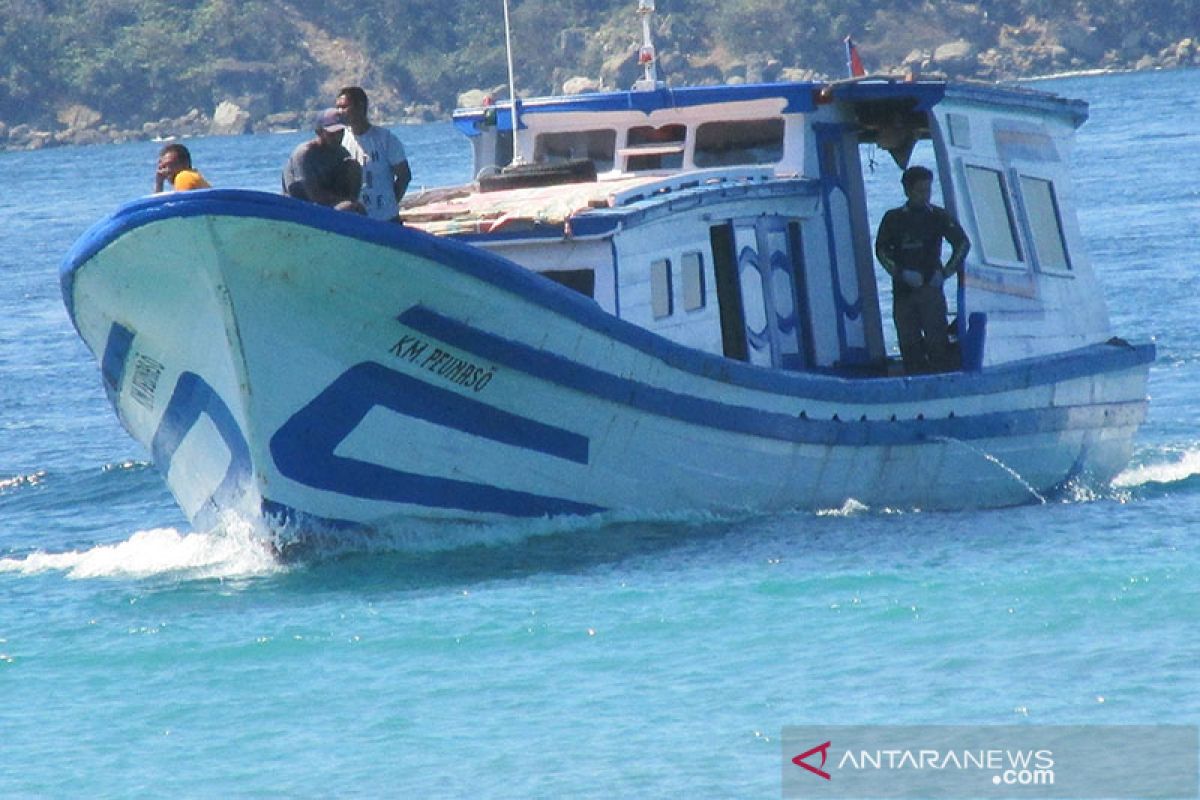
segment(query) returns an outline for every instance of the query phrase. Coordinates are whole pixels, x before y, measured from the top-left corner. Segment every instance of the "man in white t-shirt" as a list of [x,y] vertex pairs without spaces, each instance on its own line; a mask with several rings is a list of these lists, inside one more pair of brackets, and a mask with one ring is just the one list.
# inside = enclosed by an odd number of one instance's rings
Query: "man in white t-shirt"
[[383,220],[397,220],[399,211],[399,202],[411,180],[411,172],[404,147],[398,138],[388,129],[370,124],[367,119],[368,99],[364,90],[356,85],[340,89],[335,104],[348,126],[342,144],[362,167],[363,176],[360,200],[371,218]]

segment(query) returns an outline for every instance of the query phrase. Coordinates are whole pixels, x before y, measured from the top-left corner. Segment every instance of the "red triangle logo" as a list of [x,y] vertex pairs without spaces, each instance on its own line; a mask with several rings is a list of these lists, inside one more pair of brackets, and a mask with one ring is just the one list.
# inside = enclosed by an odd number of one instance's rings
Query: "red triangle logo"
[[[831,780],[831,775],[822,769],[826,762],[828,749],[831,745],[831,740],[826,742],[811,749],[793,758],[792,763],[807,770],[820,777],[826,780]],[[805,762],[805,759],[812,756],[820,751],[821,758],[819,767],[815,767]]]

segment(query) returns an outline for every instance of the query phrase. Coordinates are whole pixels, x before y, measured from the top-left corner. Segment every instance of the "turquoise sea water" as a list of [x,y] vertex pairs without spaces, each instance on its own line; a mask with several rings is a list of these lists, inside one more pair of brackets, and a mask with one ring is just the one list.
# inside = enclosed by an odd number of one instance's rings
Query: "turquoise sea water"
[[[152,187],[153,142],[0,155],[0,691],[0,797],[779,797],[781,727],[804,724],[1111,724],[1200,721],[1200,269],[1193,242],[1200,234],[1200,73],[1193,71],[1061,79],[1040,85],[1092,103],[1076,152],[1081,221],[1120,336],[1158,341],[1151,409],[1130,467],[1110,490],[997,512],[925,513],[851,507],[820,513],[574,525],[531,523],[497,531],[494,543],[434,553],[395,546],[280,565],[235,526],[210,532],[190,529],[143,452],[121,430],[103,395],[97,366],[75,335],[62,307],[56,268],[71,243],[95,220]],[[196,162],[214,184],[275,190],[279,168],[300,135],[190,140]],[[466,145],[448,124],[398,128],[413,158],[417,183],[438,184],[469,178]]]

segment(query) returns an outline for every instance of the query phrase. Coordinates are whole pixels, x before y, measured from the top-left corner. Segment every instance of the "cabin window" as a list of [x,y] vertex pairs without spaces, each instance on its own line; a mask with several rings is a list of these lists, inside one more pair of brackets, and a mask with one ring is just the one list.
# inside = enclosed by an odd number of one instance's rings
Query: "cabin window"
[[965,170],[972,209],[981,240],[981,245],[985,260],[992,262],[1021,263],[1023,259],[1017,238],[1015,222],[1002,173],[998,170],[968,165]]
[[626,148],[621,152],[628,156],[626,170],[637,171],[681,168],[687,129],[684,125],[672,124],[659,127],[649,126],[635,126],[628,130]]
[[545,277],[561,285],[574,290],[590,298],[594,298],[595,284],[595,274],[593,269],[571,269],[569,270],[549,270],[539,273]]
[[689,252],[683,254],[681,258],[681,270],[683,305],[684,311],[693,311],[703,308],[706,304],[705,288],[702,255],[698,252]]
[[598,173],[613,169],[614,160],[616,133],[614,129],[597,129],[594,130],[547,133],[541,134],[536,138],[534,159],[536,163],[552,164],[580,160],[592,160]]
[[659,319],[671,316],[674,311],[670,260],[661,259],[651,262],[651,305],[654,318]]
[[1050,181],[1022,175],[1020,181],[1022,197],[1024,201],[1039,267],[1043,269],[1066,271],[1072,269],[1067,254],[1058,205],[1053,185]]
[[756,120],[711,122],[702,124],[697,128],[694,152],[694,162],[697,167],[716,167],[753,164],[772,164],[781,160],[783,155],[784,121],[778,118]]
[[951,144],[956,147],[967,149],[971,149],[971,141],[970,118],[966,115],[962,114],[950,113],[947,118]]

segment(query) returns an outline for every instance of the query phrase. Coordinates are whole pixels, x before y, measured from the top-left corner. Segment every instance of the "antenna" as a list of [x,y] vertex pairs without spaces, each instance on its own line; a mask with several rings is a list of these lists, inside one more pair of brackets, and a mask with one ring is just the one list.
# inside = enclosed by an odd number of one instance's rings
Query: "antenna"
[[642,28],[643,42],[638,54],[638,62],[644,69],[644,76],[633,84],[633,89],[639,91],[653,90],[661,87],[662,83],[658,81],[656,67],[656,54],[651,35],[650,17],[655,11],[655,0],[639,0],[637,12],[642,22]]
[[513,52],[508,0],[503,0],[503,4],[506,44],[507,61],[512,122],[513,154],[512,165],[520,165],[525,163],[520,145],[519,133],[519,119],[518,100],[515,87],[515,72],[513,62]]

